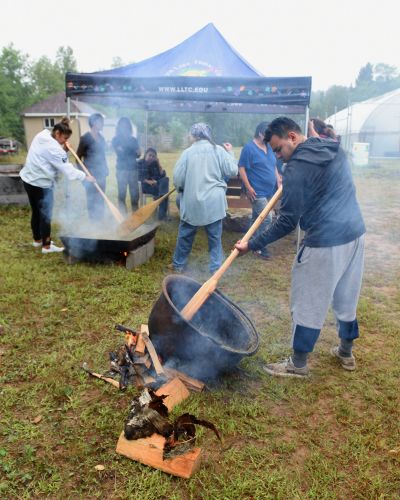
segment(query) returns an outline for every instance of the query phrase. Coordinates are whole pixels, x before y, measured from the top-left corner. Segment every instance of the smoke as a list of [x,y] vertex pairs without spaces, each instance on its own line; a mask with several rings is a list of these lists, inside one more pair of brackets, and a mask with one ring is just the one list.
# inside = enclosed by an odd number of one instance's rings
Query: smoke
[[70,181],[64,179],[57,186],[55,196],[55,203],[53,217],[53,221],[57,223],[60,237],[68,244],[68,249],[69,253],[78,259],[83,258],[89,254],[95,253],[98,240],[120,239],[117,235],[117,228],[118,224],[104,204],[102,198],[98,197],[99,203],[95,209],[98,208],[96,218],[90,218],[88,214],[87,203],[87,194],[81,182],[77,181]]

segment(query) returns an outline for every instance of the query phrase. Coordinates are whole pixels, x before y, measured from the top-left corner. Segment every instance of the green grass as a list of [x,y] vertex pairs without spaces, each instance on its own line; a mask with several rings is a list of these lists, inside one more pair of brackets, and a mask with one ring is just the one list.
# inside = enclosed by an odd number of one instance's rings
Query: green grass
[[[236,499],[301,499],[392,499],[400,497],[400,453],[389,452],[400,447],[399,348],[400,301],[399,282],[400,205],[398,163],[355,170],[355,178],[368,229],[365,279],[359,307],[360,337],[355,352],[359,367],[353,374],[340,369],[327,353],[336,340],[333,318],[330,314],[311,360],[313,374],[310,381],[282,380],[267,377],[260,368],[264,361],[278,359],[290,351],[290,313],[289,309],[290,267],[296,246],[294,234],[272,246],[273,260],[267,263],[249,256],[236,260],[220,284],[220,289],[248,313],[260,333],[261,347],[256,356],[243,360],[239,369],[212,386],[210,391],[193,395],[174,410],[175,415],[185,411],[214,422],[224,438],[221,446],[209,431],[200,431],[198,442],[205,452],[201,467],[191,480],[178,479],[116,455],[115,448],[134,390],[120,394],[112,387],[87,377],[80,367],[84,360],[100,370],[108,368],[107,353],[123,340],[114,329],[115,322],[135,326],[147,320],[151,308],[159,294],[175,244],[178,220],[175,208],[171,203],[172,221],[158,230],[155,256],[146,264],[130,273],[120,266],[79,263],[68,267],[60,255],[42,255],[30,246],[29,208],[1,207],[0,277],[0,498],[7,498]],[[203,282],[207,268],[206,238],[201,231],[195,243],[190,268],[191,275]],[[224,246],[227,253],[240,235],[224,233]],[[177,154],[163,154],[162,163],[170,173]],[[115,183],[111,182],[107,192],[115,201]],[[96,464],[105,464],[105,471],[95,471]],[[41,415],[40,423],[32,422]]]

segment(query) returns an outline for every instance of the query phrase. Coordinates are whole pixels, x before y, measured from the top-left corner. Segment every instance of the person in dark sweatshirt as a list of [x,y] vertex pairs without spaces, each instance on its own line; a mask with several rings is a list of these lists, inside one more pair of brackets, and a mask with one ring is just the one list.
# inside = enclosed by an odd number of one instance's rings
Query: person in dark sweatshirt
[[141,155],[139,143],[133,135],[133,129],[131,121],[128,117],[121,117],[118,122],[116,128],[116,133],[112,141],[112,146],[114,149],[117,157],[116,166],[116,172],[118,191],[118,200],[119,208],[122,213],[127,214],[126,203],[126,198],[127,188],[129,188],[132,212],[136,211],[138,208],[139,193],[138,186],[138,174],[137,159]]
[[353,341],[359,336],[356,312],[360,291],[363,271],[365,226],[357,200],[349,163],[338,141],[313,137],[307,139],[295,121],[285,117],[279,117],[270,123],[265,134],[265,141],[269,143],[277,157],[287,163],[283,175],[283,191],[279,216],[268,230],[246,243],[240,241],[235,245],[241,254],[259,249],[283,237],[295,229],[298,223],[305,234],[304,239],[295,258],[292,269],[291,306],[293,329],[292,347],[294,352],[290,358],[281,362],[265,365],[264,370],[271,375],[289,377],[305,377],[309,375],[307,363],[308,354],[313,351],[331,303],[337,323],[337,329],[340,342],[331,352],[345,370],[354,370],[356,365],[352,350]]
[[[104,125],[104,117],[99,113],[95,113],[89,116],[90,131],[84,134],[80,139],[77,151],[77,155],[83,162],[90,172],[96,179],[97,186],[98,184],[104,193],[106,189],[106,178],[109,173],[106,158],[106,142],[101,132]],[[84,181],[84,185],[87,197],[87,206],[89,218],[91,222],[98,223],[102,221],[104,216],[104,200],[94,184],[89,182]]]

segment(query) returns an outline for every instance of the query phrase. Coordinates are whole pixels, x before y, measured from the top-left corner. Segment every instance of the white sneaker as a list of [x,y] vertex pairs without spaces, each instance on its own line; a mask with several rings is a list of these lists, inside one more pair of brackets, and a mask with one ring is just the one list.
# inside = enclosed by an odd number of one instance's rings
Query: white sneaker
[[49,248],[42,247],[42,252],[43,254],[54,253],[62,252],[64,251],[64,247],[58,247],[52,243],[51,244]]
[[[42,247],[42,241],[33,241],[32,244],[33,247],[37,248]],[[52,246],[53,242],[53,241],[51,241],[50,243]]]

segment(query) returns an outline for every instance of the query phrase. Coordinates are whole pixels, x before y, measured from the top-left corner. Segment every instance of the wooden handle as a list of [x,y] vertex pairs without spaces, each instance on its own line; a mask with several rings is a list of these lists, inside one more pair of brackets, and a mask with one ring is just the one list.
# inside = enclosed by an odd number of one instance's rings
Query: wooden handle
[[160,204],[176,190],[176,188],[173,188],[167,193],[163,195],[159,198],[156,200],[153,201],[158,203],[156,204]]
[[[206,281],[203,285],[181,311],[181,314],[186,321],[190,321],[199,309],[213,292],[216,288],[219,280],[235,259],[239,255],[239,251],[235,248],[221,266],[208,281]],[[276,192],[249,229],[245,234],[241,240],[243,242],[248,242],[252,235],[255,233],[281,196],[282,192],[282,187],[279,187]]]
[[[105,201],[115,219],[120,224],[124,219],[123,215],[120,212],[105,194],[97,182],[94,182],[94,185],[98,191]],[[92,176],[90,172],[67,141],[65,144],[67,148],[71,153],[77,161],[87,176]]]
[[120,225],[118,230],[122,236],[136,229],[146,222],[153,214],[162,201],[175,191],[175,188],[174,188],[161,197],[150,203],[143,206],[134,212],[123,221]]

